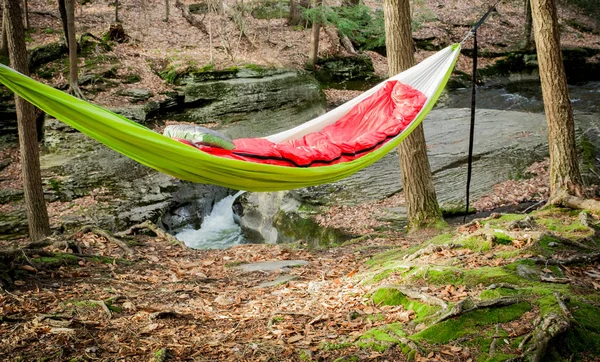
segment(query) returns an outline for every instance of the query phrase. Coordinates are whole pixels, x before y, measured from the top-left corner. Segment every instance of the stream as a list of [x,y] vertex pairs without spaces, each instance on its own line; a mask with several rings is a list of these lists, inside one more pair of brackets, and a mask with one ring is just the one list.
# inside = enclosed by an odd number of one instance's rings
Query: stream
[[199,229],[187,228],[174,235],[177,239],[184,242],[188,247],[196,249],[223,249],[245,242],[240,225],[235,222],[232,206],[237,197],[243,194],[246,191],[240,191],[234,195],[227,196],[219,201],[214,205],[211,213],[205,217]]

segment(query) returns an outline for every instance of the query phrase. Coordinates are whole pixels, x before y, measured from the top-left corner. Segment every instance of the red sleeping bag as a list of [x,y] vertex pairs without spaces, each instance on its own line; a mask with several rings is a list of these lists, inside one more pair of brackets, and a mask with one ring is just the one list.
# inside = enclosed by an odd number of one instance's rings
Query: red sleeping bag
[[313,167],[333,164],[353,160],[379,147],[405,129],[415,118],[427,100],[424,94],[408,85],[395,81],[388,81],[380,90],[362,101],[343,117],[333,124],[326,127],[320,131],[308,134],[297,140],[291,140],[280,143],[275,143],[263,138],[244,138],[234,140],[235,148],[230,150],[207,146],[199,146],[200,150],[222,157],[260,163],[297,167]]

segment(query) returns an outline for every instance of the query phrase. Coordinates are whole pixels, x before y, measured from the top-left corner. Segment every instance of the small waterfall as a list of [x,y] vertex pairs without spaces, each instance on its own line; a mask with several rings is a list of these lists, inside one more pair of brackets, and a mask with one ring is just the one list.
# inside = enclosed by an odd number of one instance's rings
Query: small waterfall
[[221,200],[215,204],[210,215],[206,216],[201,225],[200,229],[185,229],[174,236],[185,243],[188,247],[196,249],[224,249],[239,244],[244,240],[241,232],[241,228],[234,220],[234,216],[232,208],[235,199],[246,191],[241,191],[234,195],[231,195]]

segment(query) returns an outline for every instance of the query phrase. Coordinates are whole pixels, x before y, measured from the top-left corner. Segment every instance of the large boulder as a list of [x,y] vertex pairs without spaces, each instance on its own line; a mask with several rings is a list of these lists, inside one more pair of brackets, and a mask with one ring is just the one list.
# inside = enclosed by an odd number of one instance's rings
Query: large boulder
[[184,95],[185,116],[196,123],[208,123],[217,122],[221,124],[240,121],[252,121],[259,122],[269,119],[283,119],[291,117],[305,121],[323,113],[326,109],[325,97],[316,80],[307,73],[300,71],[278,70],[257,70],[244,68],[229,75],[227,79],[205,80],[208,74],[204,74],[200,82],[198,75],[186,80]]

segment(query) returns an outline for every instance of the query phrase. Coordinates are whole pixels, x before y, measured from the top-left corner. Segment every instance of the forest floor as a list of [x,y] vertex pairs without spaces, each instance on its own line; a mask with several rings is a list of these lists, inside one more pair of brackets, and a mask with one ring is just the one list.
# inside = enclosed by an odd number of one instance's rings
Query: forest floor
[[[15,268],[1,277],[11,279],[13,289],[0,289],[0,359],[12,361],[110,361],[223,360],[290,361],[306,360],[449,361],[504,360],[549,350],[553,359],[600,360],[600,274],[597,224],[599,216],[560,209],[537,210],[526,222],[524,214],[509,214],[407,235],[379,216],[379,210],[402,203],[402,194],[389,199],[356,206],[332,206],[317,218],[322,225],[340,228],[360,237],[327,249],[305,249],[300,242],[287,245],[241,245],[225,250],[193,250],[149,233],[120,238],[121,244],[94,232],[54,234],[45,246],[32,245],[28,239],[0,240],[0,250],[23,248],[7,265]],[[163,22],[163,1],[121,1],[120,17],[131,41],[115,45],[110,53],[122,65],[118,72],[140,74],[140,83],[118,86],[150,89],[157,96],[171,89],[151,70],[150,63],[163,62],[204,65],[213,64],[219,69],[242,64],[303,68],[308,57],[310,29],[293,29],[276,22],[247,17],[248,35],[244,40],[230,20],[209,14],[202,19],[212,33],[213,41],[183,20],[180,9],[172,8],[169,22]],[[459,41],[489,4],[482,1],[439,2],[426,0],[414,4],[423,24],[414,35],[423,38],[434,35],[446,43]],[[530,179],[502,183],[474,206],[484,211],[529,200],[535,195],[542,202],[547,192],[547,163],[532,165]],[[520,2],[503,2],[480,31],[480,45],[489,51],[517,46],[524,18]],[[32,47],[61,39],[61,28],[54,2],[30,1],[32,29],[29,33]],[[600,34],[578,30],[571,19],[593,27],[592,21],[575,8],[561,7],[563,45],[600,47]],[[115,8],[107,2],[93,1],[77,9],[79,30],[100,36],[112,22]],[[20,189],[20,166],[15,146],[0,151],[0,164],[9,163],[0,173],[2,189]],[[249,263],[277,260],[305,260],[310,264],[272,272],[244,272],[236,267]],[[91,195],[68,204],[58,202],[48,206],[52,217],[75,211],[95,198]],[[128,101],[113,90],[87,96],[101,105],[118,106]],[[321,33],[321,56],[344,52],[326,32]],[[370,51],[378,75],[387,74],[386,59]],[[330,102],[351,97],[351,91],[327,91]],[[461,59],[457,69],[469,71],[469,60]],[[269,286],[258,285],[281,277],[290,278]],[[545,336],[556,337],[562,331],[561,343],[551,343]],[[65,76],[51,79],[54,86],[66,83]],[[419,51],[416,58],[421,59],[430,53]],[[371,0],[373,8],[382,5]]]

